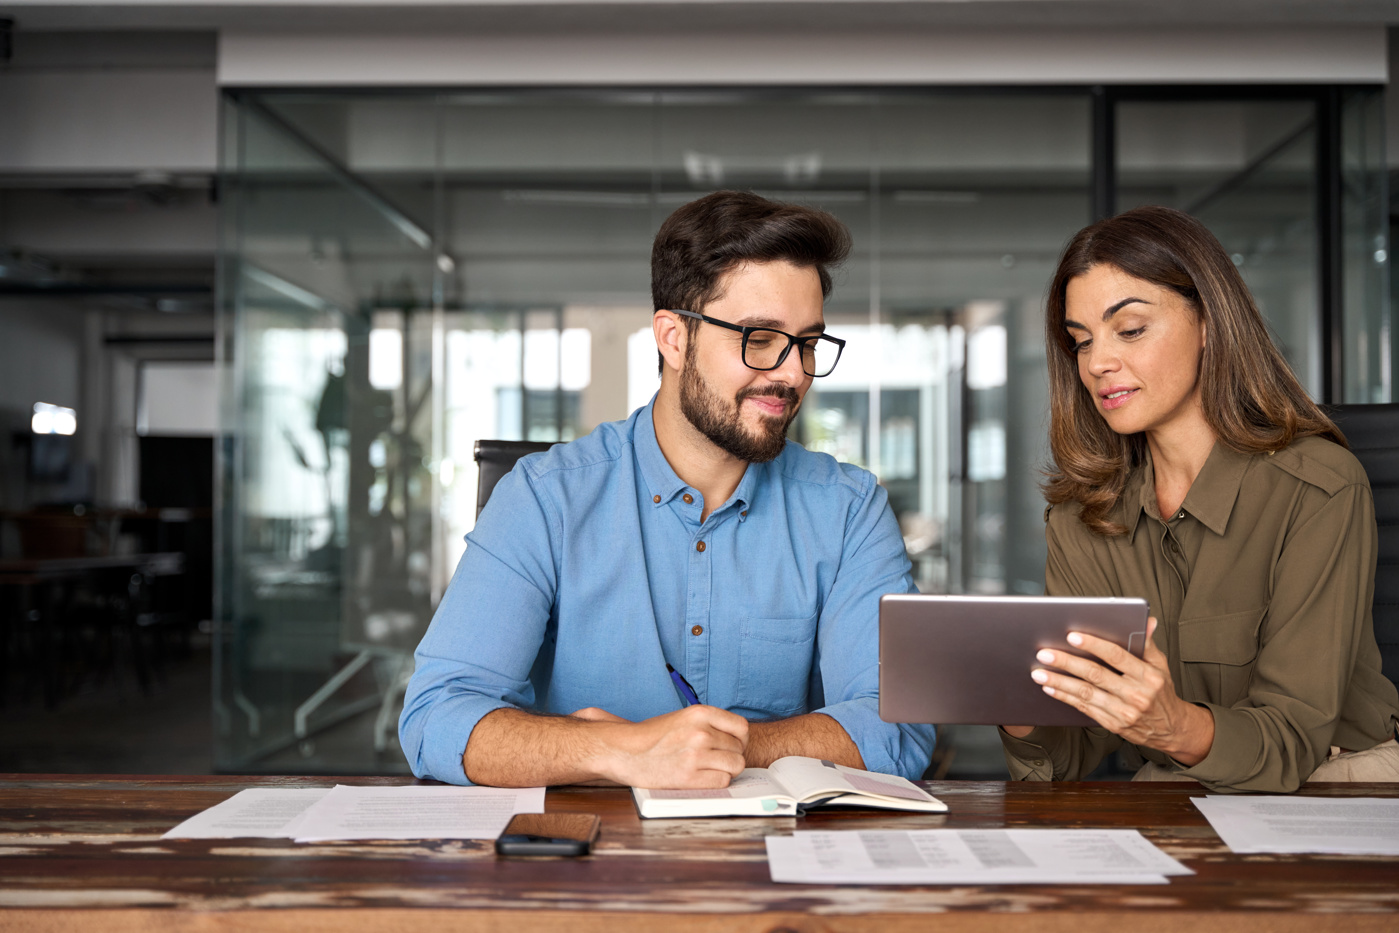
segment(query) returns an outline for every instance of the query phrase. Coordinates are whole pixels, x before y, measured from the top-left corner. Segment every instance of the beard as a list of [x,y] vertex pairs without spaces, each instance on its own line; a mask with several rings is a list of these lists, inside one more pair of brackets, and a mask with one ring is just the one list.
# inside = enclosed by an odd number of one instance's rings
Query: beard
[[[694,342],[686,350],[685,368],[680,378],[680,405],[683,414],[696,429],[719,448],[732,456],[749,463],[766,463],[777,457],[785,446],[787,429],[797,413],[801,399],[793,387],[778,385],[745,388],[736,394],[732,404],[727,404],[713,391],[700,373],[694,359]],[[789,402],[789,410],[784,417],[763,416],[756,433],[750,432],[741,421],[742,402],[748,397],[769,396]]]

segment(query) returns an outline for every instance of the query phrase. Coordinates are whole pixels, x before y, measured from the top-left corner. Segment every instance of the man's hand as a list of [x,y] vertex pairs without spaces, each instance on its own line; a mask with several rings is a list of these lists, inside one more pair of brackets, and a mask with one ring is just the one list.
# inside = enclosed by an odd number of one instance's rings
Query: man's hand
[[696,705],[632,724],[600,709],[579,711],[596,718],[608,732],[601,736],[603,742],[595,766],[600,776],[631,786],[650,788],[723,788],[745,768],[744,751],[748,741],[749,723],[742,717],[711,706]]
[[1150,618],[1143,657],[1139,659],[1117,645],[1088,634],[1070,633],[1067,641],[1102,660],[1113,669],[1066,652],[1043,649],[1036,659],[1067,673],[1036,669],[1030,675],[1048,694],[1082,712],[1106,728],[1134,744],[1160,750],[1187,766],[1199,763],[1209,753],[1214,737],[1214,719],[1208,710],[1181,699],[1175,690],[1166,659],[1152,639],[1157,620]]
[[589,707],[567,716],[542,716],[511,708],[494,710],[479,721],[462,756],[464,773],[475,783],[492,786],[533,786],[606,781],[649,788],[723,788],[743,770],[749,723],[740,716],[709,706],[698,705],[634,723],[602,709]]

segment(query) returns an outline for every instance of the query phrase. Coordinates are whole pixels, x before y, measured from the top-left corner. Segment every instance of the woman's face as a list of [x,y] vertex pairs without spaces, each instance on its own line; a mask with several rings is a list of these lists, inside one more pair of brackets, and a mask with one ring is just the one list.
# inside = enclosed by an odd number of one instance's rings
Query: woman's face
[[1076,348],[1079,375],[1109,426],[1119,434],[1207,428],[1200,405],[1199,370],[1206,337],[1203,320],[1179,293],[1132,276],[1112,265],[1099,264],[1069,281],[1066,290],[1065,327]]

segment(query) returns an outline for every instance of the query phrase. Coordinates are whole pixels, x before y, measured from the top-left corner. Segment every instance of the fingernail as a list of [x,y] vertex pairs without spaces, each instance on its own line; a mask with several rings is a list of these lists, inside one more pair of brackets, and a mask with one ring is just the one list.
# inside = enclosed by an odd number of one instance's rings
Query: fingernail
[[1038,683],[1043,684],[1048,680],[1048,673],[1045,671],[1040,669],[1036,669],[1031,672],[1032,679]]
[[1036,656],[1037,660],[1046,664],[1052,664],[1054,661],[1054,656],[1052,652],[1046,649],[1038,652]]
[[1042,689],[1045,693],[1051,697],[1055,695],[1055,691],[1054,688],[1047,686],[1043,686]]
[[1083,639],[1081,635],[1077,633],[1069,633],[1066,640],[1072,645],[1077,646],[1081,646],[1083,642]]

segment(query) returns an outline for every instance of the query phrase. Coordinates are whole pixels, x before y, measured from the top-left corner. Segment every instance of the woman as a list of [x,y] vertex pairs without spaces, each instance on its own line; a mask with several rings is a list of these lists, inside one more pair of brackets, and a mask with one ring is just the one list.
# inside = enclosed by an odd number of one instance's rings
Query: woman
[[1382,671],[1371,619],[1377,530],[1368,482],[1338,429],[1305,393],[1274,346],[1241,277],[1212,233],[1186,213],[1146,206],[1081,230],[1067,247],[1052,283],[1047,310],[1053,468],[1048,483],[1046,588],[1050,595],[1143,597],[1151,607],[1148,646],[1142,660],[1085,633],[1068,638],[1091,658],[1045,649],[1030,676],[1050,695],[1085,713],[1101,727],[1002,727],[1010,773],[1018,779],[1080,779],[1125,742],[1147,760],[1136,779],[1194,779],[1214,790],[1288,792],[1312,780],[1399,780],[1399,696]]

